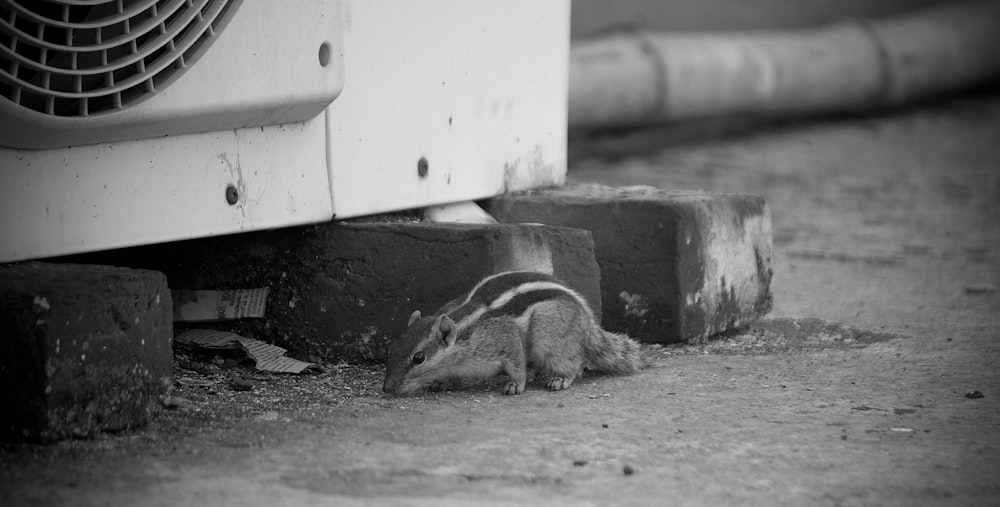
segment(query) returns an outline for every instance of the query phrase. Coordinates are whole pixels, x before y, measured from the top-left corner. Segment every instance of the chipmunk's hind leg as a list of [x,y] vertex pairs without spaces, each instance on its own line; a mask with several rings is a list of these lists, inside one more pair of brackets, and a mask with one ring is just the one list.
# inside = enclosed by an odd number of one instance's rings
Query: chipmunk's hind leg
[[567,389],[582,372],[583,366],[583,356],[582,352],[577,354],[571,351],[564,351],[556,355],[550,355],[548,360],[545,364],[545,368],[540,368],[540,378],[547,378],[545,385],[548,390],[554,391]]
[[567,389],[581,373],[585,357],[580,335],[586,330],[580,326],[575,307],[561,301],[553,301],[538,304],[532,314],[529,334],[533,342],[529,344],[532,361],[538,368],[538,377],[545,379],[546,388],[553,391]]

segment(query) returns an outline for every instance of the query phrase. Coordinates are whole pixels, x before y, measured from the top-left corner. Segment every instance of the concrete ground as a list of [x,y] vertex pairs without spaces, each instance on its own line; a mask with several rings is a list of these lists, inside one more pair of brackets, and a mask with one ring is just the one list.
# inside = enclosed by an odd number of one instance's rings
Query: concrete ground
[[[147,428],[50,446],[6,446],[0,454],[0,505],[448,505],[482,504],[881,505],[1000,505],[1000,155],[1000,96],[994,94],[875,117],[820,121],[766,128],[714,140],[684,140],[665,129],[573,142],[571,180],[759,193],[771,203],[775,228],[775,309],[769,321],[709,344],[667,348],[651,368],[631,377],[586,376],[567,391],[551,393],[535,385],[516,398],[499,395],[494,386],[398,399],[380,394],[381,370],[338,365],[323,375],[299,378],[256,376],[251,392],[230,389],[233,372],[210,368],[178,368],[180,408],[165,413]],[[855,326],[827,325],[808,316]]]

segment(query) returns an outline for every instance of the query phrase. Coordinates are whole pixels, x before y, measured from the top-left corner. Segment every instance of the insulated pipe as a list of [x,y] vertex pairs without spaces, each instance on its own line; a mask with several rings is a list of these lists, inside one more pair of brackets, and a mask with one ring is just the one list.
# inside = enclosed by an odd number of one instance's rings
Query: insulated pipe
[[965,88],[1000,76],[1000,0],[983,0],[939,5],[880,20],[843,22],[823,28],[758,32],[698,33],[660,33],[628,32],[591,40],[574,41],[570,56],[569,127],[627,126],[728,115],[787,115],[859,110],[894,105]]

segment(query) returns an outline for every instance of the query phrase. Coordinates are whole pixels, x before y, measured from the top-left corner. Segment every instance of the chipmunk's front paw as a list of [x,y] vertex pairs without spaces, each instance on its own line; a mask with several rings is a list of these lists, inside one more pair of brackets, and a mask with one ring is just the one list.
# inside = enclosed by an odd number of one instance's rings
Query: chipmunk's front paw
[[461,382],[453,379],[446,380],[442,380],[436,381],[430,384],[427,389],[430,391],[434,392],[451,391],[459,389],[461,386]]
[[548,390],[553,391],[564,390],[568,388],[572,383],[572,379],[561,377],[552,377],[547,381],[546,386]]
[[524,391],[525,383],[507,382],[504,389],[503,394],[508,395],[516,395],[520,394]]

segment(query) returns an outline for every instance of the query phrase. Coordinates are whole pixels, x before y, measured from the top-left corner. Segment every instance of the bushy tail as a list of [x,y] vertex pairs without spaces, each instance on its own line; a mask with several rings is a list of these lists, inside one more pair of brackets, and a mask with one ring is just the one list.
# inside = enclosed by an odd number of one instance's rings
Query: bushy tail
[[588,352],[588,366],[595,370],[616,374],[628,374],[635,373],[646,365],[641,357],[640,344],[636,341],[624,334],[613,333],[602,330],[598,330],[601,336],[595,338]]

